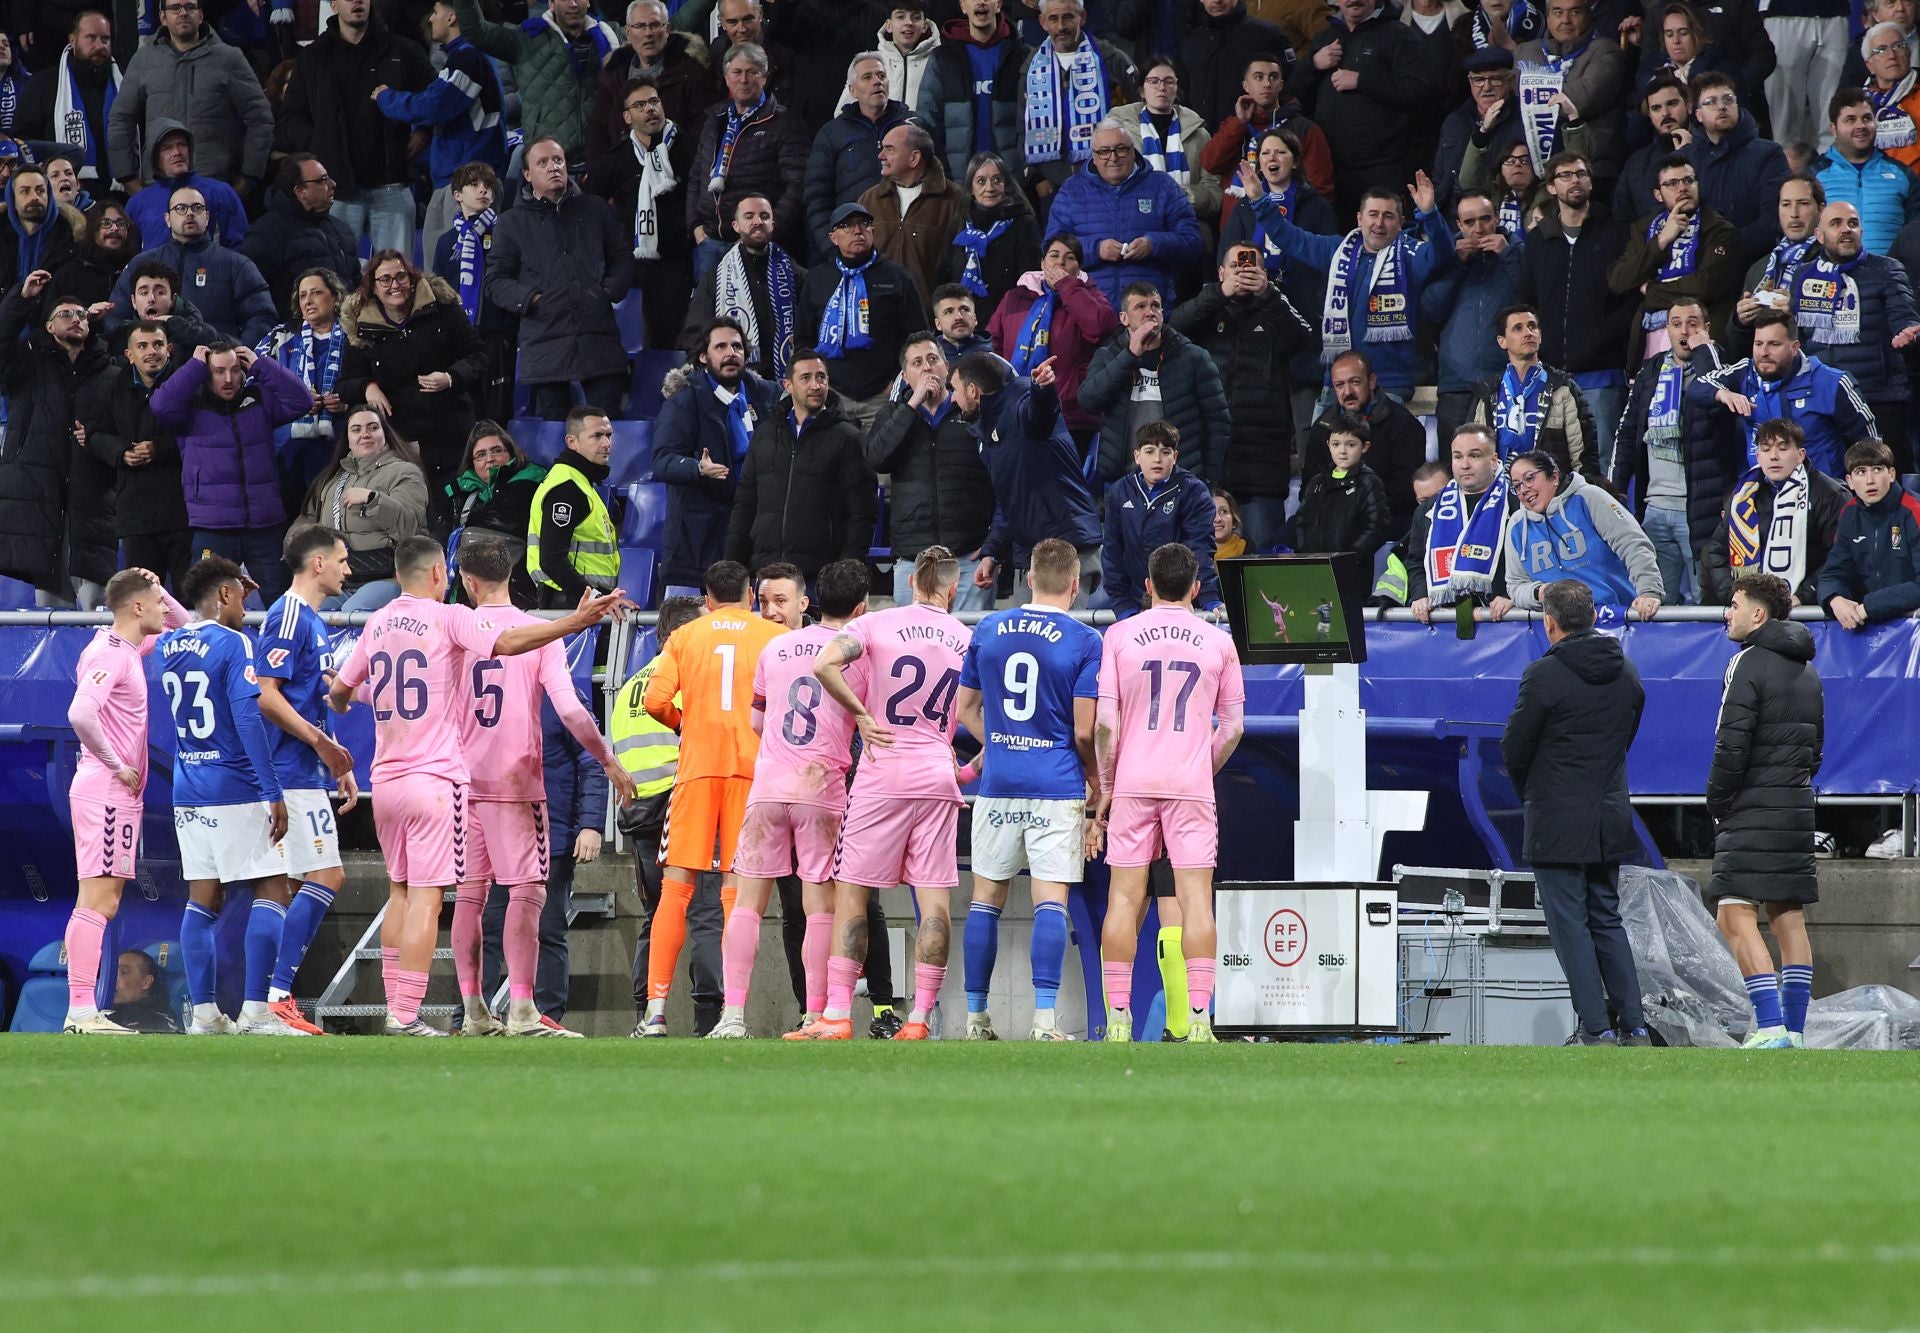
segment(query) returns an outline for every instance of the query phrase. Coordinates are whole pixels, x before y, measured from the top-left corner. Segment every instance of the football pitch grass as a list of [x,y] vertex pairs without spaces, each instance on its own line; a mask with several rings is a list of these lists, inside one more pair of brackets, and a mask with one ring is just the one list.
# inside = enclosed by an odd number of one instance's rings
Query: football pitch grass
[[1887,1329],[1920,1324],[1920,1063],[1907,1054],[1268,1046],[812,1045],[694,1042],[101,1040],[0,1038],[0,1329],[272,1330],[941,1329],[1785,1330]]

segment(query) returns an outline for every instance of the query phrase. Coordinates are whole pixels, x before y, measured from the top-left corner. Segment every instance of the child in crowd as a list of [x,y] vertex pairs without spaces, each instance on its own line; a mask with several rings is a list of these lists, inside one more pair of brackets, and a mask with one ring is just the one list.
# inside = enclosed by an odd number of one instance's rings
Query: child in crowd
[[1178,541],[1193,550],[1198,561],[1201,592],[1194,605],[1204,611],[1222,606],[1215,566],[1215,505],[1213,493],[1203,480],[1179,467],[1180,433],[1171,423],[1160,419],[1140,426],[1133,453],[1134,469],[1106,490],[1105,540],[1102,552],[1103,581],[1101,595],[1121,619],[1142,610],[1150,552],[1164,544]]
[[1357,552],[1370,567],[1376,551],[1392,538],[1390,512],[1383,482],[1362,460],[1371,443],[1369,422],[1353,414],[1339,413],[1329,423],[1328,447],[1333,469],[1315,475],[1307,485],[1292,523],[1292,549],[1306,553]]

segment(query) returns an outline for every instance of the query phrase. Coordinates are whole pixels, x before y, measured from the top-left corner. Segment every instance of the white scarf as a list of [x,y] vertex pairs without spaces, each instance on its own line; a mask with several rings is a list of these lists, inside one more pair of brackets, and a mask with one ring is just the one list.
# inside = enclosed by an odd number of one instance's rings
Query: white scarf
[[1808,533],[1810,529],[1810,483],[1805,462],[1774,488],[1769,525],[1764,533],[1757,530],[1757,498],[1762,488],[1770,485],[1755,467],[1737,486],[1728,506],[1729,562],[1734,574],[1757,567],[1763,572],[1780,577],[1797,593],[1806,575]]
[[677,134],[677,126],[669,119],[657,143],[650,149],[644,148],[629,134],[629,142],[640,166],[633,223],[633,254],[636,259],[649,260],[659,259],[659,221],[656,201],[679,185],[668,156]]
[[[85,110],[75,95],[77,82],[69,66],[71,46],[62,50],[56,72],[53,132],[61,142],[76,145],[85,150],[78,176],[85,181],[101,179],[101,171],[96,164],[102,146],[92,142]],[[103,103],[103,121],[111,107],[121,83],[121,72],[117,64],[110,64],[110,90]]]

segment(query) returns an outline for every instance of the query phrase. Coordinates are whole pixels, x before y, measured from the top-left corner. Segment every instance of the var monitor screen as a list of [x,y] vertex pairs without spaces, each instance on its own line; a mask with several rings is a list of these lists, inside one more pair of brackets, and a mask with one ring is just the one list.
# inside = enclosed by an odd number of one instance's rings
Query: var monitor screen
[[1292,555],[1223,560],[1218,565],[1232,632],[1242,661],[1249,664],[1356,663],[1366,660],[1362,606],[1369,573],[1356,553],[1330,555]]

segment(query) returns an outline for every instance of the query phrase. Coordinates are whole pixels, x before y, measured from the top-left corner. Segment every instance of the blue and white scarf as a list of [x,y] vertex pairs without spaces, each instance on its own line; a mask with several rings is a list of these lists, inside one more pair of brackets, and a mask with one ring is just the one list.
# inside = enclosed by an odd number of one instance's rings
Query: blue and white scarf
[[1822,253],[1799,269],[1793,287],[1793,305],[1796,323],[1811,334],[1810,341],[1817,345],[1852,345],[1860,341],[1861,299],[1858,284],[1852,275],[1864,255],[1843,263],[1834,263]]
[[[1541,19],[1524,0],[1517,0],[1507,17],[1506,25],[1509,36],[1516,45],[1533,40],[1540,35]],[[1485,13],[1477,5],[1473,11],[1470,28],[1471,40],[1475,50],[1486,49],[1491,43],[1491,25]]]
[[1817,237],[1810,236],[1802,240],[1796,241],[1784,238],[1777,242],[1769,256],[1761,279],[1762,283],[1777,290],[1784,289],[1789,279],[1817,246]]
[[1512,245],[1523,242],[1525,231],[1524,213],[1521,198],[1511,193],[1506,193],[1498,204],[1497,223],[1500,229]]
[[1139,120],[1141,155],[1154,169],[1165,172],[1184,188],[1189,184],[1191,177],[1181,135],[1179,110],[1177,106],[1171,114],[1168,136],[1163,143],[1151,115],[1143,104]]
[[490,208],[471,218],[456,216],[453,225],[455,237],[453,256],[457,265],[457,288],[460,301],[471,323],[477,327],[480,319],[485,259],[497,213]]
[[1060,59],[1050,43],[1037,50],[1029,61],[1026,78],[1023,153],[1028,164],[1064,161],[1083,163],[1091,159],[1093,129],[1110,110],[1104,61],[1091,37],[1084,34],[1076,51],[1068,57],[1064,91]]
[[589,75],[597,81],[601,68],[619,41],[618,35],[609,24],[596,18],[589,18],[583,35],[592,45],[596,58],[591,70],[584,64],[576,47],[576,40],[568,36],[549,10],[520,24],[520,30],[531,37],[536,37],[544,30],[549,30],[563,42],[576,78]]
[[[1693,275],[1697,265],[1700,230],[1700,213],[1697,209],[1690,217],[1686,226],[1674,241],[1656,274],[1655,282],[1671,281]],[[1642,317],[1643,330],[1651,331],[1665,328],[1668,318],[1666,309],[1646,310]],[[1671,210],[1664,210],[1651,219],[1646,235],[1648,243],[1654,243]]]
[[1491,592],[1502,554],[1508,491],[1507,475],[1503,469],[1470,515],[1458,481],[1452,479],[1434,500],[1425,562],[1430,602],[1447,606],[1462,597]]
[[1503,369],[1498,398],[1495,406],[1498,449],[1502,460],[1535,449],[1546,409],[1548,377],[1545,365],[1536,361],[1522,380],[1510,363]]
[[877,259],[877,251],[857,268],[849,267],[837,254],[834,261],[841,275],[839,282],[823,309],[819,333],[818,350],[829,360],[843,358],[848,351],[861,350],[872,346],[871,311],[866,275]]
[[1406,342],[1413,338],[1412,315],[1408,278],[1415,246],[1403,235],[1377,254],[1367,254],[1360,231],[1355,228],[1337,247],[1330,262],[1322,328],[1322,361],[1328,363],[1352,349],[1355,342],[1352,311],[1354,267],[1364,261],[1372,263],[1371,280],[1364,304],[1365,312],[1361,343]]
[[[1252,242],[1261,249],[1266,267],[1272,273],[1277,275],[1286,267],[1286,252],[1272,240],[1260,223],[1256,220]],[[1298,191],[1298,180],[1294,177],[1283,189],[1276,191],[1268,184],[1268,197],[1272,199],[1281,216],[1292,222]]]
[[1877,91],[1871,78],[1864,87],[1876,114],[1876,147],[1882,152],[1912,146],[1917,139],[1915,120],[1901,105],[1912,92],[1916,83],[1916,71],[1910,70],[1893,89],[1886,92]]
[[8,66],[0,78],[0,133],[12,134],[17,116],[23,82],[14,66]]
[[1545,177],[1545,164],[1560,148],[1560,108],[1551,104],[1553,98],[1563,92],[1568,70],[1591,46],[1591,37],[1574,50],[1561,55],[1542,50],[1546,60],[1540,63],[1521,61],[1516,63],[1518,107],[1524,134],[1536,175]]
[[[71,47],[62,50],[59,60],[53,123],[54,132],[61,142],[82,146],[86,157],[77,175],[84,180],[99,180],[99,156],[103,146],[92,132],[76,76],[70,65]],[[103,127],[110,116],[122,77],[118,65],[110,64],[108,82],[104,91],[101,111]]]
[[1677,441],[1680,435],[1685,383],[1684,367],[1672,353],[1667,352],[1655,383],[1649,405],[1646,432],[1646,437],[1650,444]]
[[1051,286],[1043,286],[1043,290],[1033,302],[1018,335],[1010,362],[1017,374],[1027,375],[1050,355],[1050,325],[1059,300],[1057,292]]
[[725,103],[725,123],[715,154],[708,186],[710,193],[718,196],[723,191],[730,171],[731,159],[745,126],[767,106],[769,95],[763,92],[759,100],[744,112],[740,111],[735,103],[730,100]]
[[[301,380],[313,394],[323,396],[334,391],[341,369],[346,339],[342,320],[336,317],[322,345],[310,326],[304,323],[292,329],[282,326],[269,333],[255,348],[256,356],[277,362]],[[295,438],[331,438],[334,432],[333,421],[326,412],[311,412],[293,422],[289,433]]]
[[744,382],[732,392],[731,401],[719,398],[725,391],[710,373],[707,377],[717,399],[721,400],[726,410],[726,423],[733,462],[737,465],[743,460],[749,447],[754,421],[754,415]]
[[1002,219],[983,231],[970,219],[952,243],[967,253],[960,281],[974,295],[984,297],[989,293],[984,277],[983,263],[985,250],[1009,229],[1012,219]]
[[[730,247],[715,267],[715,315],[737,319],[744,332],[748,360],[759,365],[764,354],[763,336],[740,244]],[[767,246],[769,301],[776,328],[765,332],[772,337],[772,366],[777,377],[784,377],[795,348],[795,315],[797,284],[793,263],[780,245],[771,243]]]

